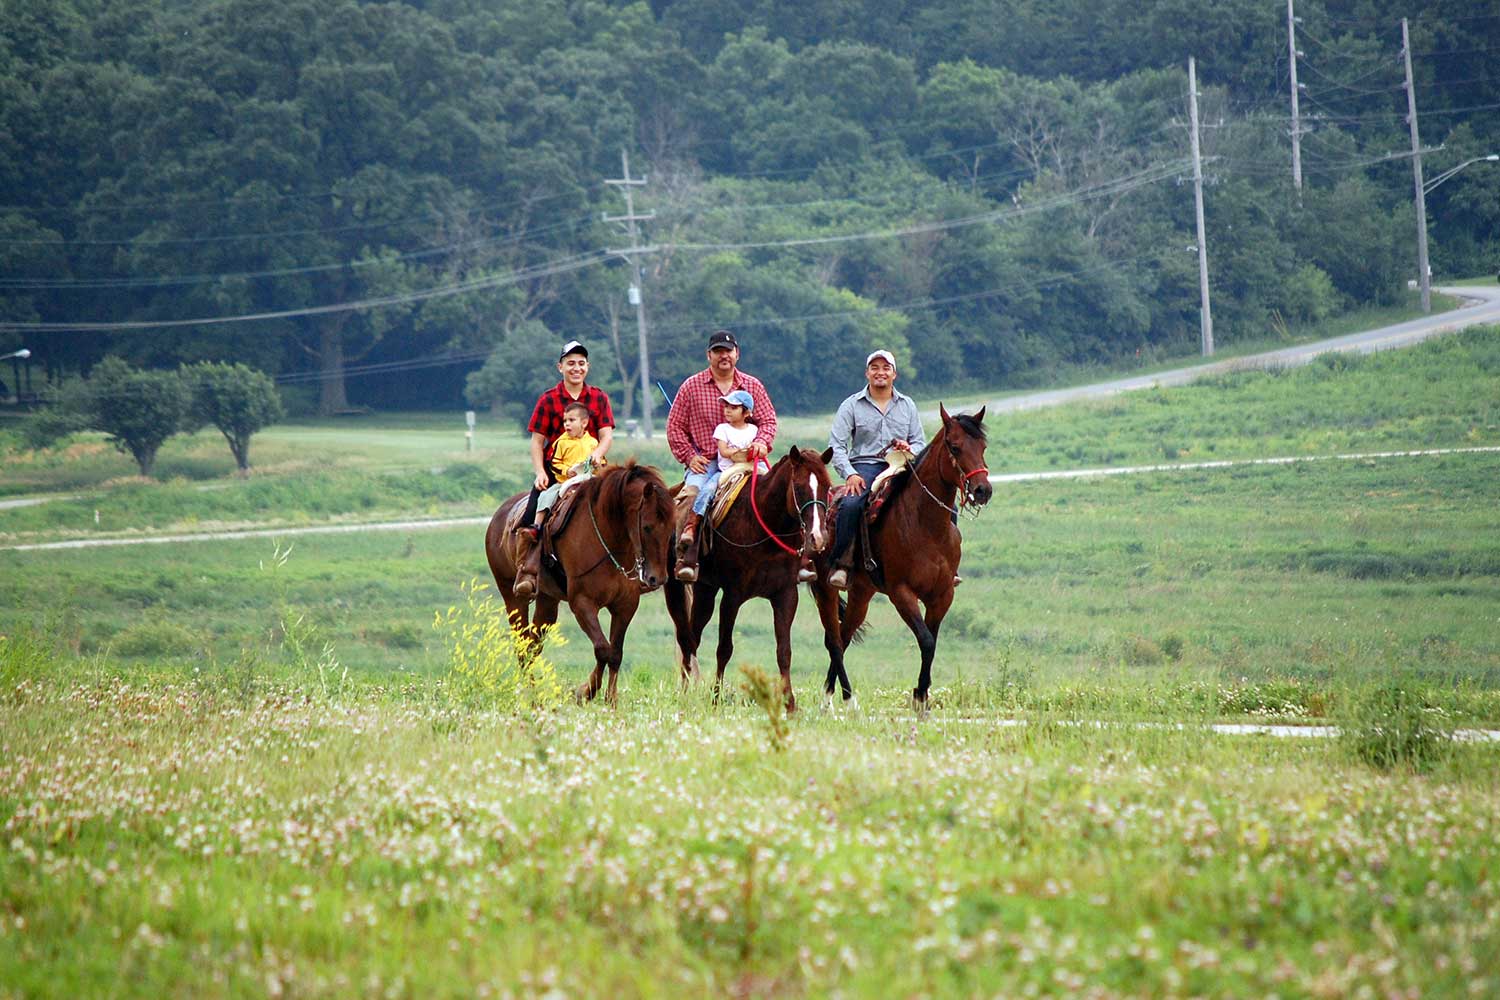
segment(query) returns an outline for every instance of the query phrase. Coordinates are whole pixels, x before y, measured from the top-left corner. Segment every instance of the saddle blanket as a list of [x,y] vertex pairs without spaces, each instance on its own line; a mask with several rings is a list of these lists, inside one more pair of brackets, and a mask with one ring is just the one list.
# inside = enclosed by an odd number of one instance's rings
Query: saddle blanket
[[710,510],[711,523],[715,526],[721,524],[746,484],[751,481],[753,466],[749,463],[738,463],[721,474]]

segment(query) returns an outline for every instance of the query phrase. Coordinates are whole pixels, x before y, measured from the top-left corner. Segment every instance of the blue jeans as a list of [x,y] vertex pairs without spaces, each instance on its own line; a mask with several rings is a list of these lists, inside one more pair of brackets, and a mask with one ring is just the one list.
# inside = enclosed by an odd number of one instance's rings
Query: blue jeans
[[866,491],[857,498],[845,499],[837,509],[835,541],[830,558],[836,561],[852,542],[857,528],[859,517],[863,514],[868,498],[868,488],[875,478],[889,466],[884,462],[863,462],[854,464],[854,471],[865,481]]
[[720,477],[721,472],[716,461],[704,473],[695,473],[688,471],[685,477],[685,488],[696,484],[699,488],[699,492],[693,502],[693,512],[701,516],[705,513],[712,499]]

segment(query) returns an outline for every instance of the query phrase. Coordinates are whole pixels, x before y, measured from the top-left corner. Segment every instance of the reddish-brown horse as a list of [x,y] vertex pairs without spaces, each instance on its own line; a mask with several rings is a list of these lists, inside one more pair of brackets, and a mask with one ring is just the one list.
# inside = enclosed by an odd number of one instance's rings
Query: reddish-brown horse
[[791,629],[798,602],[798,585],[812,575],[802,570],[831,543],[832,528],[827,519],[826,504],[830,483],[825,464],[832,452],[820,454],[794,446],[751,486],[747,485],[720,524],[711,528],[707,515],[700,530],[709,546],[699,559],[699,577],[693,584],[689,603],[684,585],[670,579],[665,588],[668,608],[674,623],[685,683],[696,673],[696,651],[714,610],[715,598],[721,591],[715,696],[719,692],[733,648],[733,630],[740,607],[750,598],[766,598],[772,605],[778,665],[787,711],[795,711],[796,703],[791,684]]
[[893,481],[878,520],[869,528],[870,556],[877,563],[873,574],[865,569],[863,557],[850,572],[847,606],[842,608],[836,591],[826,585],[824,573],[812,587],[825,627],[825,646],[831,658],[824,691],[831,696],[837,681],[846,700],[852,696],[843,655],[865,619],[871,598],[878,592],[885,594],[918,641],[922,664],[912,698],[919,709],[926,708],[938,631],[954,597],[954,578],[961,556],[961,537],[951,518],[961,505],[981,506],[989,501],[993,492],[985,465],[984,408],[973,415],[950,416],[940,404],[942,428],[904,474]]
[[[559,600],[567,600],[577,621],[593,645],[596,662],[589,679],[575,691],[580,700],[590,700],[598,693],[605,668],[610,670],[606,700],[614,705],[625,635],[643,594],[656,589],[670,576],[673,515],[671,496],[657,470],[631,462],[608,468],[571,489],[577,493],[572,517],[551,542],[566,575],[566,592],[562,591],[545,568],[540,577],[534,616],[528,621],[529,601],[514,595],[517,555],[511,512],[526,500],[524,492],[505,501],[494,514],[486,534],[486,556],[507,609],[512,627],[539,640],[542,628],[557,622]],[[600,609],[610,611],[610,632],[607,639],[599,622]]]

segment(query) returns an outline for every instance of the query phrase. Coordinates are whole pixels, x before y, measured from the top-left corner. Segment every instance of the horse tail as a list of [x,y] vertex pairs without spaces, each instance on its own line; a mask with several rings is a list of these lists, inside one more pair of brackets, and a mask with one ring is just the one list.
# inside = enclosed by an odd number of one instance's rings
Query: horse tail
[[[868,620],[865,620],[852,634],[850,640],[850,644],[860,643],[864,640],[866,631],[868,627]],[[840,621],[842,621],[847,609],[847,600],[842,596],[838,596],[838,608]]]

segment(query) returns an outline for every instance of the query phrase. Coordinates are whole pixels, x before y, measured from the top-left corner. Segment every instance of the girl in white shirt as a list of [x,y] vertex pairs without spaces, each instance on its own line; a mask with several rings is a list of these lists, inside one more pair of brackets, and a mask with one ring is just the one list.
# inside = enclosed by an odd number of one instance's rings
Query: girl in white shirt
[[[724,421],[715,427],[713,434],[719,453],[717,463],[709,468],[709,478],[705,480],[694,502],[693,513],[683,531],[679,543],[679,551],[685,555],[688,547],[692,545],[699,524],[714,496],[720,475],[735,465],[749,460],[748,448],[755,438],[759,428],[748,420],[754,408],[754,399],[747,390],[735,390],[722,397]],[[770,467],[760,459],[757,472],[766,473]]]

